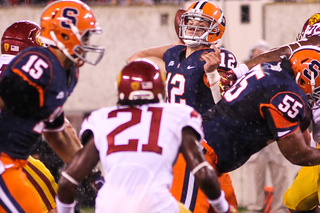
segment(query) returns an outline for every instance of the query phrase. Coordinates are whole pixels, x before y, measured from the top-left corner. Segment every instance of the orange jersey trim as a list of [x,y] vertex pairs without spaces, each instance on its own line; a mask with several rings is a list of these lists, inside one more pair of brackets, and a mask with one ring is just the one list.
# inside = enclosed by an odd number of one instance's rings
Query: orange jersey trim
[[277,108],[270,104],[261,104],[260,107],[260,114],[263,119],[265,119],[264,114],[262,112],[262,107],[266,107],[270,109],[270,112],[275,123],[276,128],[283,128],[290,127],[294,126],[298,124],[298,122],[292,122],[286,119],[283,115]]
[[16,74],[20,76],[24,81],[28,82],[28,84],[36,89],[39,93],[39,97],[40,107],[43,107],[44,103],[44,92],[42,88],[38,85],[31,81],[18,69],[13,69],[12,71]]

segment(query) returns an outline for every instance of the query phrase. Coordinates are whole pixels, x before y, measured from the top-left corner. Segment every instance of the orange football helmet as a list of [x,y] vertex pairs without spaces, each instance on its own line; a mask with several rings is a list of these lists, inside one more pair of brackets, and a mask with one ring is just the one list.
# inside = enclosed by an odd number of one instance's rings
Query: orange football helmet
[[89,43],[90,36],[93,34],[101,34],[101,29],[94,16],[89,6],[81,1],[73,0],[62,0],[60,1],[55,1],[47,6],[44,10],[41,16],[41,32],[39,38],[41,42],[47,45],[56,47],[62,51],[68,58],[78,65],[85,63],[96,65],[101,59],[104,53],[104,48]]
[[315,35],[319,36],[320,34],[320,13],[316,13],[310,17],[304,24],[301,32],[298,34],[297,39],[299,41]]
[[158,66],[150,60],[146,59],[137,59],[124,67],[120,73],[118,77],[118,104],[123,105],[139,105],[147,103],[152,103],[163,102],[165,95],[165,78],[162,74]]
[[294,76],[296,82],[308,97],[308,104],[312,109],[319,108],[320,106],[319,100],[320,96],[320,48],[315,46],[302,46],[294,51],[289,60]]
[[[186,44],[190,46],[196,46],[200,44],[210,45],[218,43],[222,37],[224,33],[226,25],[226,20],[224,15],[221,9],[216,5],[212,2],[203,0],[193,3],[181,17],[179,29],[179,37],[183,39]],[[188,21],[193,19],[200,21],[208,21],[211,25],[208,27],[204,27],[189,25]],[[194,28],[194,32],[193,36],[187,35],[185,30]],[[200,37],[195,35],[197,30],[201,30],[199,29],[206,31]]]

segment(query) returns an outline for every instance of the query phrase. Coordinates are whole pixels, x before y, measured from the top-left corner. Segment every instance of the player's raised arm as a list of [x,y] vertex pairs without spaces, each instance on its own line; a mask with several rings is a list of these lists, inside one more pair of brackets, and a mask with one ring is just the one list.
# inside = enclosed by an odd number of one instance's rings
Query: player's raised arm
[[239,78],[253,67],[260,63],[276,61],[281,61],[282,57],[290,57],[293,51],[302,46],[308,45],[312,45],[320,47],[320,35],[319,37],[320,22],[317,17],[318,17],[319,13],[316,13],[309,18],[305,23],[301,31],[298,36],[297,41],[278,47],[272,48],[271,50],[261,54],[255,57],[243,64],[241,64],[233,70],[238,79]]

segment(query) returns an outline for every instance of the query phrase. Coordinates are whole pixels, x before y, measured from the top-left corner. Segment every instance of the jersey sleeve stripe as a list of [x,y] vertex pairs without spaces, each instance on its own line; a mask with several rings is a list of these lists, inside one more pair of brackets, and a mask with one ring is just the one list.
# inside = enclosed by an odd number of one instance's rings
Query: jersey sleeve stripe
[[40,88],[42,87],[33,82],[28,79],[21,71],[17,69],[13,69],[12,71],[16,74],[20,76],[24,81],[28,82],[29,85],[35,88],[36,88],[39,93],[39,99],[40,107],[43,107],[44,103],[44,92],[42,88]]
[[273,120],[275,120],[274,121],[276,128],[283,128],[292,127],[298,125],[298,122],[294,122],[290,121],[283,117],[282,113],[278,110],[271,104],[261,104],[260,109],[260,113],[261,117],[265,119],[264,115],[261,109],[263,108],[261,107],[268,107]]

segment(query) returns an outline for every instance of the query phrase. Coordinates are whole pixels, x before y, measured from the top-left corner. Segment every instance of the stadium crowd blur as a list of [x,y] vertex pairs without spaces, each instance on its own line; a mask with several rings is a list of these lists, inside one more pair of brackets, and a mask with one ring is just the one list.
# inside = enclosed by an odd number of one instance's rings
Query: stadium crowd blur
[[[190,0],[84,0],[82,1],[90,5],[99,4],[103,5],[118,6],[140,5],[147,5],[168,4],[181,4],[185,2],[186,1],[192,1]],[[54,0],[0,0],[0,7],[5,7],[5,6],[9,7],[21,5],[31,6],[34,5],[45,5]],[[298,3],[303,2],[307,2],[311,3],[320,2],[320,0],[270,0],[270,2],[296,2]]]
[[[135,5],[146,5],[167,4],[181,4],[186,0],[82,0],[89,5],[96,5],[94,4],[101,5],[122,6]],[[54,0],[0,0],[0,7],[8,7],[24,5],[28,6],[39,5],[45,5],[53,1]]]

